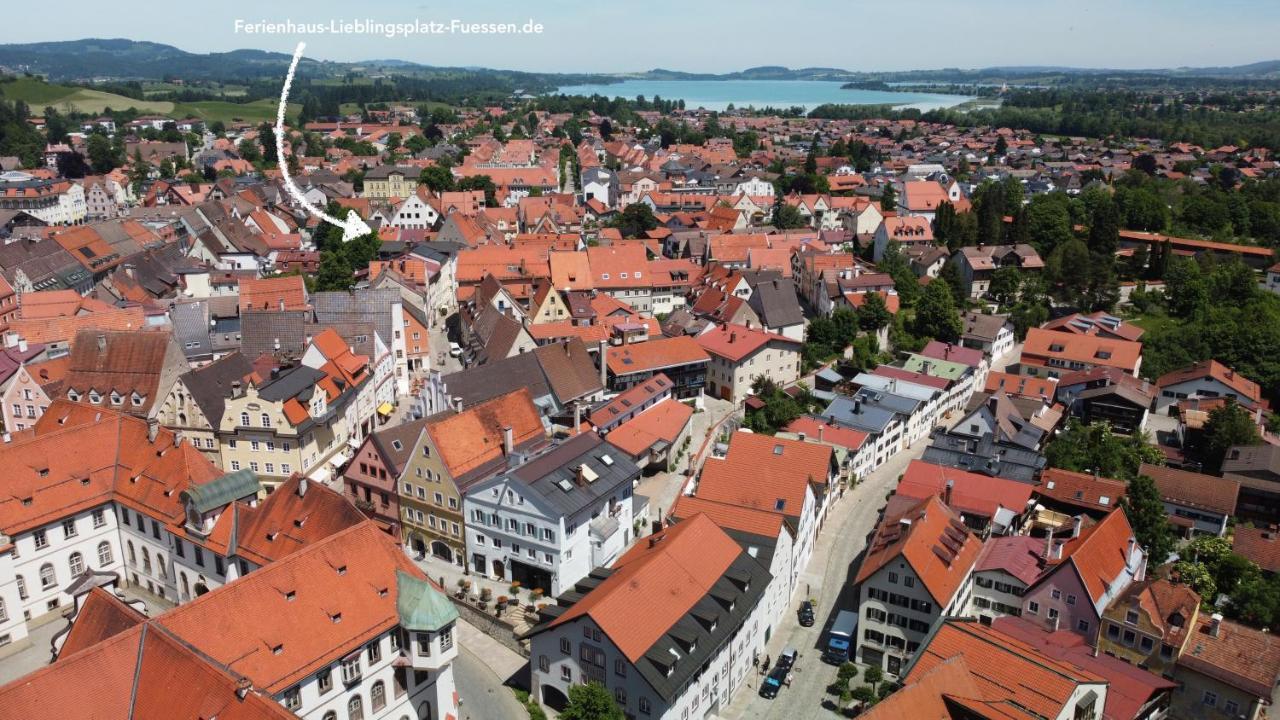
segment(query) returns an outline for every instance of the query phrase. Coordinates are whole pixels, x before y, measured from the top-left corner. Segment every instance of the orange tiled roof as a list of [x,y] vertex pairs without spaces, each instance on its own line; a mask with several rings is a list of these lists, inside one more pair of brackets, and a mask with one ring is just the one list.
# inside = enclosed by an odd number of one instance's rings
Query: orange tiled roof
[[268,310],[304,310],[308,309],[304,279],[300,274],[270,278],[239,278],[239,305],[241,312],[249,309]]
[[932,495],[914,504],[898,517],[885,516],[878,527],[854,583],[862,583],[895,558],[902,557],[909,563],[935,601],[942,607],[949,602],[976,561],[981,549],[981,543],[967,528],[956,513],[946,507],[937,496]]
[[707,353],[694,338],[686,336],[671,338],[661,338],[640,343],[633,343],[607,349],[607,359],[609,371],[618,377],[641,372],[661,370],[667,368],[699,362],[708,362],[710,358]]
[[688,422],[693,413],[692,407],[669,397],[615,428],[608,435],[608,441],[628,453],[633,457],[639,457],[661,440],[673,444]]
[[1079,536],[1067,540],[1062,548],[1061,557],[1049,560],[1050,566],[1038,582],[1043,582],[1052,572],[1054,568],[1070,563],[1074,565],[1095,607],[1105,598],[1111,584],[1123,571],[1127,565],[1130,539],[1134,537],[1132,529],[1123,510],[1114,510],[1097,523],[1082,530]]
[[742,325],[726,323],[696,337],[698,344],[709,353],[737,364],[759,350],[765,347],[771,342],[778,342],[791,346],[798,353],[802,342],[757,328],[750,328]]
[[623,654],[634,663],[705,595],[744,550],[706,515],[697,514],[634,546],[615,562],[612,573],[591,592],[547,626],[555,627],[587,615],[604,631]]
[[725,459],[707,459],[698,482],[697,495],[709,499],[778,513],[788,517],[800,517],[807,492],[811,484],[823,485],[827,483],[833,452],[830,446],[751,433],[738,432],[733,435]]
[[545,434],[540,415],[526,387],[469,407],[460,413],[442,414],[428,418],[426,429],[454,480],[504,457],[504,427],[512,428],[513,447],[518,448],[544,439]]

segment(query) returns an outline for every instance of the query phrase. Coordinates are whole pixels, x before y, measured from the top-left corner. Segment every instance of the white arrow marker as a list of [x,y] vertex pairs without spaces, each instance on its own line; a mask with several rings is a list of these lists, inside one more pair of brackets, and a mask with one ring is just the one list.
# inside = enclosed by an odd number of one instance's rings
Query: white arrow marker
[[347,242],[359,236],[371,233],[372,229],[359,216],[354,210],[349,210],[345,221],[333,217],[314,205],[310,204],[290,176],[284,152],[284,123],[287,105],[287,99],[299,60],[305,47],[305,42],[299,42],[293,56],[282,90],[275,129],[275,137],[278,165],[283,177],[286,189],[293,199],[312,215],[344,229],[343,241]]

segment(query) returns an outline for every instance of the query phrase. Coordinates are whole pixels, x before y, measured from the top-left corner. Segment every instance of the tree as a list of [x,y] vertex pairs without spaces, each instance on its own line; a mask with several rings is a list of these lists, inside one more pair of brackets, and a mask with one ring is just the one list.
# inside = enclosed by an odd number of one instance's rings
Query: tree
[[997,269],[993,275],[987,291],[995,301],[1002,306],[1010,305],[1017,301],[1022,282],[1022,273],[1017,267],[1009,266]]
[[1153,464],[1161,462],[1163,454],[1154,446],[1149,444],[1141,433],[1130,436],[1118,435],[1112,432],[1109,424],[1103,421],[1087,424],[1074,419],[1045,447],[1044,452],[1048,465],[1078,472],[1097,472],[1102,476],[1130,480],[1136,477],[1140,466],[1143,462]]
[[888,212],[896,210],[896,190],[892,184],[886,184],[881,195],[881,208],[884,212]]
[[939,279],[925,286],[916,305],[914,319],[911,325],[911,331],[917,336],[935,339],[948,343],[957,341],[963,329],[963,324],[956,308],[956,303],[949,284]]
[[263,122],[259,128],[259,139],[262,149],[262,158],[265,163],[273,164],[278,162],[275,133],[271,123]]
[[613,136],[613,126],[609,119],[602,120],[599,126],[599,132],[602,139],[606,142],[611,141]]
[[1124,498],[1121,501],[1121,505],[1140,545],[1145,549],[1149,566],[1154,567],[1163,563],[1175,548],[1176,540],[1162,497],[1151,477],[1140,475],[1129,481]]
[[77,152],[62,153],[57,156],[57,166],[59,174],[63,177],[74,179],[82,178],[91,173],[92,169],[83,155]]
[[619,229],[625,238],[637,238],[654,229],[658,226],[658,221],[648,204],[640,202],[629,204],[608,226]]
[[558,716],[563,720],[624,720],[624,713],[617,705],[613,696],[604,685],[594,681],[584,685],[575,685],[569,688],[568,702],[565,708]]
[[1198,262],[1188,257],[1171,261],[1164,276],[1165,284],[1166,307],[1171,315],[1185,318],[1197,314],[1209,305],[1209,289]]
[[858,309],[857,318],[860,329],[870,332],[875,332],[889,325],[893,318],[892,314],[888,308],[884,297],[879,292],[867,292],[862,306]]
[[775,228],[784,230],[807,227],[808,223],[800,212],[797,207],[782,201],[777,206],[773,214],[772,223]]
[[1251,414],[1229,397],[1224,405],[1214,408],[1210,411],[1202,433],[1202,461],[1205,471],[1217,475],[1229,449],[1234,446],[1249,446],[1262,444],[1262,438]]
[[999,157],[1006,155],[1008,148],[1008,143],[1006,139],[1003,135],[999,135],[994,146],[994,154]]
[[453,190],[455,182],[450,169],[445,165],[436,164],[426,167],[420,172],[419,183],[427,187],[434,192],[438,193]]
[[100,174],[108,173],[120,165],[120,161],[110,140],[104,135],[100,133],[92,133],[86,141],[87,158],[95,173]]
[[240,141],[237,147],[238,152],[241,158],[249,162],[257,162],[262,160],[262,155],[256,143],[246,137]]

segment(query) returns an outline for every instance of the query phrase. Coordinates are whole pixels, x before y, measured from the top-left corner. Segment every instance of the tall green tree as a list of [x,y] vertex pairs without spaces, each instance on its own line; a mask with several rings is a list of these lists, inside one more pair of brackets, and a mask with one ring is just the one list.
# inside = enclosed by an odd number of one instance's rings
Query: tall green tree
[[1153,567],[1163,563],[1175,549],[1176,538],[1161,496],[1152,479],[1146,476],[1137,476],[1129,482],[1121,505],[1139,543],[1146,551],[1149,565]]
[[897,207],[896,194],[896,190],[892,184],[886,184],[883,189],[880,201],[881,205],[881,209],[885,212],[895,211]]
[[1109,424],[1103,421],[1087,424],[1074,419],[1069,421],[1066,427],[1046,445],[1044,453],[1049,466],[1080,472],[1098,472],[1101,476],[1130,480],[1137,476],[1140,465],[1145,462],[1154,464],[1162,462],[1162,455],[1156,447],[1148,443],[1146,437],[1140,434],[1131,436],[1120,435],[1112,432]]
[[1205,470],[1213,475],[1218,473],[1229,449],[1234,446],[1253,446],[1262,444],[1262,438],[1251,414],[1232,399],[1227,399],[1226,403],[1211,410],[1202,430],[1202,460]]
[[955,299],[949,283],[939,278],[925,286],[915,308],[915,315],[910,328],[912,333],[920,337],[934,339],[949,343],[957,341],[963,329],[963,324],[956,306]]

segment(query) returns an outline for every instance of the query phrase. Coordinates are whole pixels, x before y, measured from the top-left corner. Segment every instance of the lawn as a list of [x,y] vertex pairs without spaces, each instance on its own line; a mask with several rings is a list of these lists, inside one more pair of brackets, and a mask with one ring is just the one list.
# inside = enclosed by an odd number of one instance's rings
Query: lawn
[[140,112],[166,114],[173,110],[175,104],[168,102],[140,101],[117,94],[84,88],[46,83],[38,79],[22,77],[8,83],[0,83],[0,90],[7,100],[22,100],[28,104],[36,114],[42,113],[44,107],[51,106],[59,110],[72,110],[89,114],[101,113],[108,107],[120,110],[136,107]]
[[[171,114],[176,118],[197,117],[208,122],[221,121],[227,124],[236,121],[254,122],[275,121],[278,104],[278,99],[261,99],[248,103],[241,104],[225,101],[203,101],[180,103],[173,110]],[[296,103],[289,103],[288,115],[296,115],[302,107]]]

